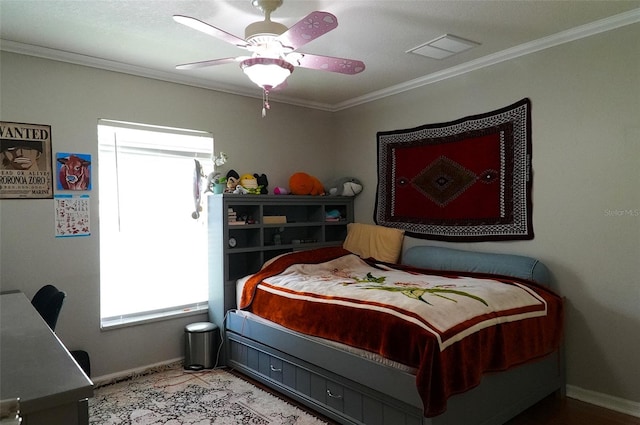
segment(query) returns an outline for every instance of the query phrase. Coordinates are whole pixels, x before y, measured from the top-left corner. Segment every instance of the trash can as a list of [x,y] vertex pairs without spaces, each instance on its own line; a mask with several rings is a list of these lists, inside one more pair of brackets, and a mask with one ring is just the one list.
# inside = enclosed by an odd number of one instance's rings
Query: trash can
[[211,369],[215,366],[215,362],[219,345],[219,335],[218,328],[215,324],[208,322],[198,322],[185,325],[185,355],[184,368],[191,370]]

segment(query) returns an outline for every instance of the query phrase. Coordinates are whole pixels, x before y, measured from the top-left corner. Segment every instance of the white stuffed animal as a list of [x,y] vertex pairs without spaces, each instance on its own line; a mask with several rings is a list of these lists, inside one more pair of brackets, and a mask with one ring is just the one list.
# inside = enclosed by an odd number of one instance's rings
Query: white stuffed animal
[[351,177],[344,177],[346,178],[339,179],[334,186],[329,189],[329,194],[335,196],[356,196],[363,190],[363,186],[359,180],[355,178]]

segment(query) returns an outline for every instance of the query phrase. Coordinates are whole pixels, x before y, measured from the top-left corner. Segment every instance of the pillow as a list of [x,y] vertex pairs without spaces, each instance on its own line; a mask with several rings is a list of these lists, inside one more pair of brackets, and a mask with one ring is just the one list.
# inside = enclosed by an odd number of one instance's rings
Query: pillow
[[379,261],[392,263],[396,263],[400,257],[404,235],[404,230],[376,225],[357,223],[351,223],[347,225],[347,236],[343,244],[343,248],[363,258],[368,258],[372,257]]
[[456,249],[423,245],[410,247],[402,256],[402,263],[412,266],[436,270],[463,271],[497,274],[517,277],[548,285],[551,280],[550,272],[546,265],[534,258],[519,255],[464,251]]

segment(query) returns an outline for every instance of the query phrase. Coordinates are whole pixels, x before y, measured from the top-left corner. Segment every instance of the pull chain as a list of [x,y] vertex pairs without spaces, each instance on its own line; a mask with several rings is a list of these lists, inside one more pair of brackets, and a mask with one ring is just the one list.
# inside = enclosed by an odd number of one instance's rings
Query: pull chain
[[266,113],[270,108],[270,106],[268,96],[269,93],[268,90],[264,89],[263,92],[263,101],[262,116],[263,118],[266,117]]

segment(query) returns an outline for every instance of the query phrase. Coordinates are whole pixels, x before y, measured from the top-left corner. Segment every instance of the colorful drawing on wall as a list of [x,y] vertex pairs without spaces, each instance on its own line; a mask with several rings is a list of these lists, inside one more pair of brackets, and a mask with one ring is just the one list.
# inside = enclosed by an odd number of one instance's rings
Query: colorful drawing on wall
[[89,195],[55,195],[55,237],[67,237],[90,236],[90,200]]
[[51,141],[51,126],[43,125],[8,122],[0,122],[0,199],[53,199],[53,183]]
[[76,191],[91,190],[91,154],[67,153],[56,153],[57,175],[58,175],[57,184],[57,189],[62,190],[74,190]]

